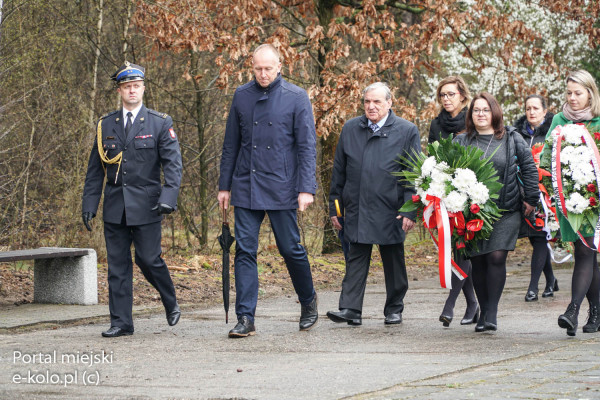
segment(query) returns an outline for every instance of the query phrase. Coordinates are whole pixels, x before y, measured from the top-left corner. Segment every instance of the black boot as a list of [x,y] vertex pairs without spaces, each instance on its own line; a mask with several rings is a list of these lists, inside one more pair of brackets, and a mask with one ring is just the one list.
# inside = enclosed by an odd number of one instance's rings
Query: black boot
[[305,306],[303,304],[301,307],[301,314],[299,323],[299,327],[300,331],[306,331],[312,328],[316,323],[318,319],[317,301],[317,297],[316,293],[311,303]]
[[583,326],[583,333],[593,333],[597,332],[600,328],[600,311],[597,305],[590,305],[588,312],[588,319],[586,325]]
[[558,323],[559,327],[567,329],[567,334],[570,336],[575,336],[577,328],[578,322],[578,316],[580,305],[572,303],[570,303],[567,308],[564,314],[560,315],[558,318]]

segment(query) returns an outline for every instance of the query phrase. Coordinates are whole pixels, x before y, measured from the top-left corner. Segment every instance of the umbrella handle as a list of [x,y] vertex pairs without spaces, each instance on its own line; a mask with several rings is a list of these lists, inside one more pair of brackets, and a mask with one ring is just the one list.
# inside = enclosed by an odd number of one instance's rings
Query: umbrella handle
[[228,225],[228,223],[227,218],[228,220],[227,210],[228,209],[224,208],[223,207],[222,218],[223,223]]

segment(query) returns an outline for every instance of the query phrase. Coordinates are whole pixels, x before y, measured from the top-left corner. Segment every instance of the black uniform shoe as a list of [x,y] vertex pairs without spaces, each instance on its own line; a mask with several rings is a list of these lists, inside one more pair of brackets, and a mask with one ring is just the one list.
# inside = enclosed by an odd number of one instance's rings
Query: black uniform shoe
[[305,306],[303,304],[301,307],[301,314],[299,324],[299,331],[305,331],[310,330],[316,323],[318,319],[317,298],[316,292],[315,295],[311,303]]
[[385,318],[384,324],[389,325],[394,324],[398,324],[402,323],[402,314],[400,313],[389,313]]
[[556,277],[554,280],[554,283],[550,285],[547,285],[543,293],[542,292],[542,297],[553,297],[553,293],[556,291],[559,291],[558,283]]
[[239,317],[237,325],[233,329],[229,331],[229,338],[239,338],[244,337],[251,336],[255,335],[255,326],[246,315]]
[[575,336],[578,323],[578,314],[580,306],[573,303],[570,303],[567,308],[564,314],[560,315],[558,318],[558,323],[559,327],[567,329],[567,335],[571,336]]
[[361,325],[362,323],[361,317],[361,313],[350,309],[343,309],[338,312],[331,311],[327,312],[327,317],[334,322],[339,323],[346,322],[350,325]]
[[538,299],[538,295],[536,292],[532,291],[528,291],[526,295],[525,296],[525,300],[526,302],[530,302],[537,301]]
[[167,321],[170,326],[173,326],[177,324],[180,318],[181,313],[180,309],[178,305],[176,305],[174,309],[171,311],[167,313]]
[[583,333],[594,333],[600,330],[600,311],[598,306],[594,306],[590,305],[588,312],[588,319],[586,325],[583,326]]
[[113,326],[111,328],[106,331],[102,332],[102,336],[105,337],[111,337],[128,336],[133,334],[133,331],[125,330],[119,327]]

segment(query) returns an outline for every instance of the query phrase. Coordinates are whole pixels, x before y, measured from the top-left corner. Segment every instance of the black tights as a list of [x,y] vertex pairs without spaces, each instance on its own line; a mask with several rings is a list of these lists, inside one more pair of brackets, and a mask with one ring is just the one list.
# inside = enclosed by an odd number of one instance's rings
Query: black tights
[[465,314],[465,318],[471,317],[472,318],[476,311],[477,303],[474,292],[471,274],[472,269],[471,262],[465,259],[456,252],[455,252],[454,257],[456,264],[469,276],[461,281],[454,273],[452,273],[451,280],[452,289],[450,291],[443,310],[442,315],[453,317],[453,310],[457,299],[461,291],[463,291],[467,304],[467,310]]
[[546,281],[546,288],[554,286],[554,276],[552,268],[550,252],[547,246],[547,241],[545,237],[528,237],[533,249],[531,260],[531,276],[528,291],[532,291],[538,294],[538,285],[541,274],[543,271]]
[[497,322],[497,316],[498,306],[506,280],[506,261],[509,250],[497,250],[493,252],[471,258],[472,268],[473,266],[472,274],[474,287],[481,310],[481,318],[485,318],[485,321],[496,324]]
[[[580,239],[573,244],[575,249],[574,254],[575,260],[572,278],[572,293],[571,302],[580,306],[585,296],[591,305],[600,306],[600,273],[597,261],[597,253],[585,246]],[[591,245],[593,242],[593,237],[585,238],[587,243]]]

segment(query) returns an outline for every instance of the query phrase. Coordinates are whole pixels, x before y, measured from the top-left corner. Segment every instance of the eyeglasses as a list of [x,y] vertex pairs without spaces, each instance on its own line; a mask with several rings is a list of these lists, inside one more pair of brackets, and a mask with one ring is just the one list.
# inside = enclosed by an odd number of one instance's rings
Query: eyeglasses
[[441,93],[439,94],[439,98],[442,99],[446,98],[451,99],[457,94],[453,92],[449,92],[447,93]]
[[487,114],[491,113],[491,110],[486,108],[484,109],[473,109],[473,114]]

